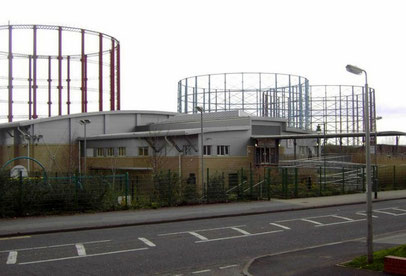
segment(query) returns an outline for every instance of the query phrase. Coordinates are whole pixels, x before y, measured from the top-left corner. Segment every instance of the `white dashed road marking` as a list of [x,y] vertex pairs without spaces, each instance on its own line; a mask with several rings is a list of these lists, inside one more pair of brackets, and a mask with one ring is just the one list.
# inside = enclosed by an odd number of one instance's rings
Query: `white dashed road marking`
[[[360,211],[355,213],[358,215],[366,216],[366,212],[364,211]],[[373,218],[378,218],[378,216],[372,215]]]
[[195,243],[211,242],[216,241],[226,240],[242,238],[250,237],[255,236],[270,234],[274,233],[283,232],[283,230],[274,230],[276,231],[263,232],[246,235],[234,236],[227,237],[221,238],[211,239],[196,241]]
[[156,245],[154,243],[149,240],[145,238],[140,237],[139,239],[138,237],[139,240],[143,242],[147,245],[151,247],[155,247]]
[[202,241],[206,241],[209,239],[195,232],[187,232],[190,234],[198,238]]
[[268,224],[273,225],[281,228],[286,230],[290,230],[292,229],[286,226],[281,225],[276,223],[270,223]]
[[236,264],[235,265],[231,265],[220,267],[219,268],[220,270],[227,269],[235,267],[238,267],[240,265]]
[[230,228],[241,233],[245,235],[250,235],[252,234],[242,229],[235,227]]
[[308,219],[299,219],[302,221],[309,222],[320,226],[325,224],[312,220]]
[[79,243],[80,244],[77,244],[75,245],[78,253],[78,256],[86,256],[86,251],[84,245]]
[[93,254],[82,256],[76,256],[61,258],[50,259],[35,261],[19,263],[21,265],[33,264],[51,262],[60,261],[65,260],[82,258],[98,256],[109,255],[123,253],[138,251],[145,250],[149,249],[147,248],[138,248],[136,249],[122,250],[118,251],[106,252],[101,253]]
[[6,264],[16,264],[17,260],[17,253],[18,255],[17,251],[10,251],[9,254]]
[[[34,250],[52,248],[63,247],[68,246],[72,246],[76,245],[76,243],[72,243],[70,244],[62,244],[49,246],[33,247],[29,248],[25,248],[6,250],[0,251],[0,253],[8,252],[13,251],[21,251]],[[100,243],[109,242],[112,240],[102,240],[98,241],[93,241],[80,243],[84,245],[85,244]]]
[[349,218],[336,215],[333,215],[331,216],[337,218],[342,219],[348,221],[354,221],[354,219],[351,219]]
[[203,229],[188,231],[177,232],[161,234],[157,235],[159,236],[163,236],[176,235],[188,233],[195,232],[202,232],[218,230],[229,229],[235,227],[243,227],[247,225],[238,225],[236,226],[221,227],[215,228]]
[[211,270],[209,269],[205,269],[207,270],[204,270],[192,272],[192,274],[198,274],[211,272]]

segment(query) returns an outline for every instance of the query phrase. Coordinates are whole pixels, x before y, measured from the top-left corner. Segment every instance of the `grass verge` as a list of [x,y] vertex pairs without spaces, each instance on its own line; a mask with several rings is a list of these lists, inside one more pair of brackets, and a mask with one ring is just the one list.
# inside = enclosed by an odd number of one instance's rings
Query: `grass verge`
[[360,256],[345,264],[344,265],[346,266],[355,268],[360,269],[366,269],[376,271],[383,271],[384,269],[384,260],[385,256],[391,255],[392,256],[402,257],[406,257],[406,245],[403,245],[396,247],[378,251],[374,252],[373,259],[374,257],[374,261],[372,264],[368,264],[367,260],[367,256]]

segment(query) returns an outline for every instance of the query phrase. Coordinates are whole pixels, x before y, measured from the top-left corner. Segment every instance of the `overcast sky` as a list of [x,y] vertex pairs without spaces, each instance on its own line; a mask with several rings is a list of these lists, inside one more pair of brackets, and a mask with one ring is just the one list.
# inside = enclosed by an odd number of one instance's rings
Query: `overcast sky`
[[397,130],[406,131],[406,91],[405,87],[406,41],[406,2],[393,0],[380,1],[366,0],[311,1],[305,0],[262,1],[254,0],[239,1],[235,0],[186,0],[110,1],[100,0],[96,1],[74,0],[67,1],[25,0],[3,1],[0,13],[0,24],[42,24],[70,26],[98,31],[111,35],[121,42],[121,63],[122,109],[132,109],[176,111],[177,101],[177,82],[186,77],[203,74],[231,72],[261,72],[297,74],[308,78],[311,84],[343,84],[364,85],[364,77],[350,74],[345,70],[346,64],[354,64],[368,71],[369,84],[376,89],[377,115],[384,118],[378,122],[378,130]]

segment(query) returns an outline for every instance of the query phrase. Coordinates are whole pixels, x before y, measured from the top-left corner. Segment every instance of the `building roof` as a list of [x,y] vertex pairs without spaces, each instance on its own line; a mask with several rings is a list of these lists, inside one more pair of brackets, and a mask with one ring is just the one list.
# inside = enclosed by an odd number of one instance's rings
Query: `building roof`
[[56,121],[69,118],[79,118],[96,116],[101,115],[110,115],[131,114],[135,114],[158,115],[166,115],[170,116],[170,115],[174,116],[178,114],[174,112],[160,111],[155,111],[133,110],[118,110],[114,111],[108,111],[81,113],[66,115],[41,118],[31,120],[27,120],[17,121],[9,123],[0,123],[0,129],[8,129],[27,126],[40,123],[52,121]]
[[[320,134],[316,133],[312,134],[300,134],[278,135],[252,135],[251,138],[256,139],[282,139],[280,140],[287,139],[301,139],[324,138],[333,138],[356,137],[361,137],[365,136],[365,132],[361,132],[357,133],[336,133]],[[406,136],[406,132],[392,131],[383,131],[379,132],[376,132],[377,136]],[[371,136],[375,136],[375,132],[371,132]]]
[[[88,140],[98,140],[121,139],[141,138],[156,137],[179,136],[186,136],[200,134],[202,130],[199,128],[194,128],[190,129],[170,130],[145,131],[124,133],[104,134],[90,136],[85,137]],[[250,126],[232,126],[228,127],[214,127],[204,128],[203,131],[205,133],[222,132],[227,131],[239,131],[250,130]],[[84,137],[79,137],[78,140],[84,140]]]

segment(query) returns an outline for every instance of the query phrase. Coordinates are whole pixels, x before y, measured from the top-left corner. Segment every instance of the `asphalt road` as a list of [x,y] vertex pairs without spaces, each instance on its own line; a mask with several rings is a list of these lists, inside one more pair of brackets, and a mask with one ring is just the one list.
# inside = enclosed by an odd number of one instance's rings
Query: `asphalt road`
[[[267,214],[173,223],[60,233],[0,239],[0,275],[240,275],[244,265],[257,256],[297,250],[304,250],[323,245],[363,238],[366,234],[365,205],[352,205],[346,206]],[[374,203],[374,231],[375,235],[395,232],[406,228],[406,199]]]

